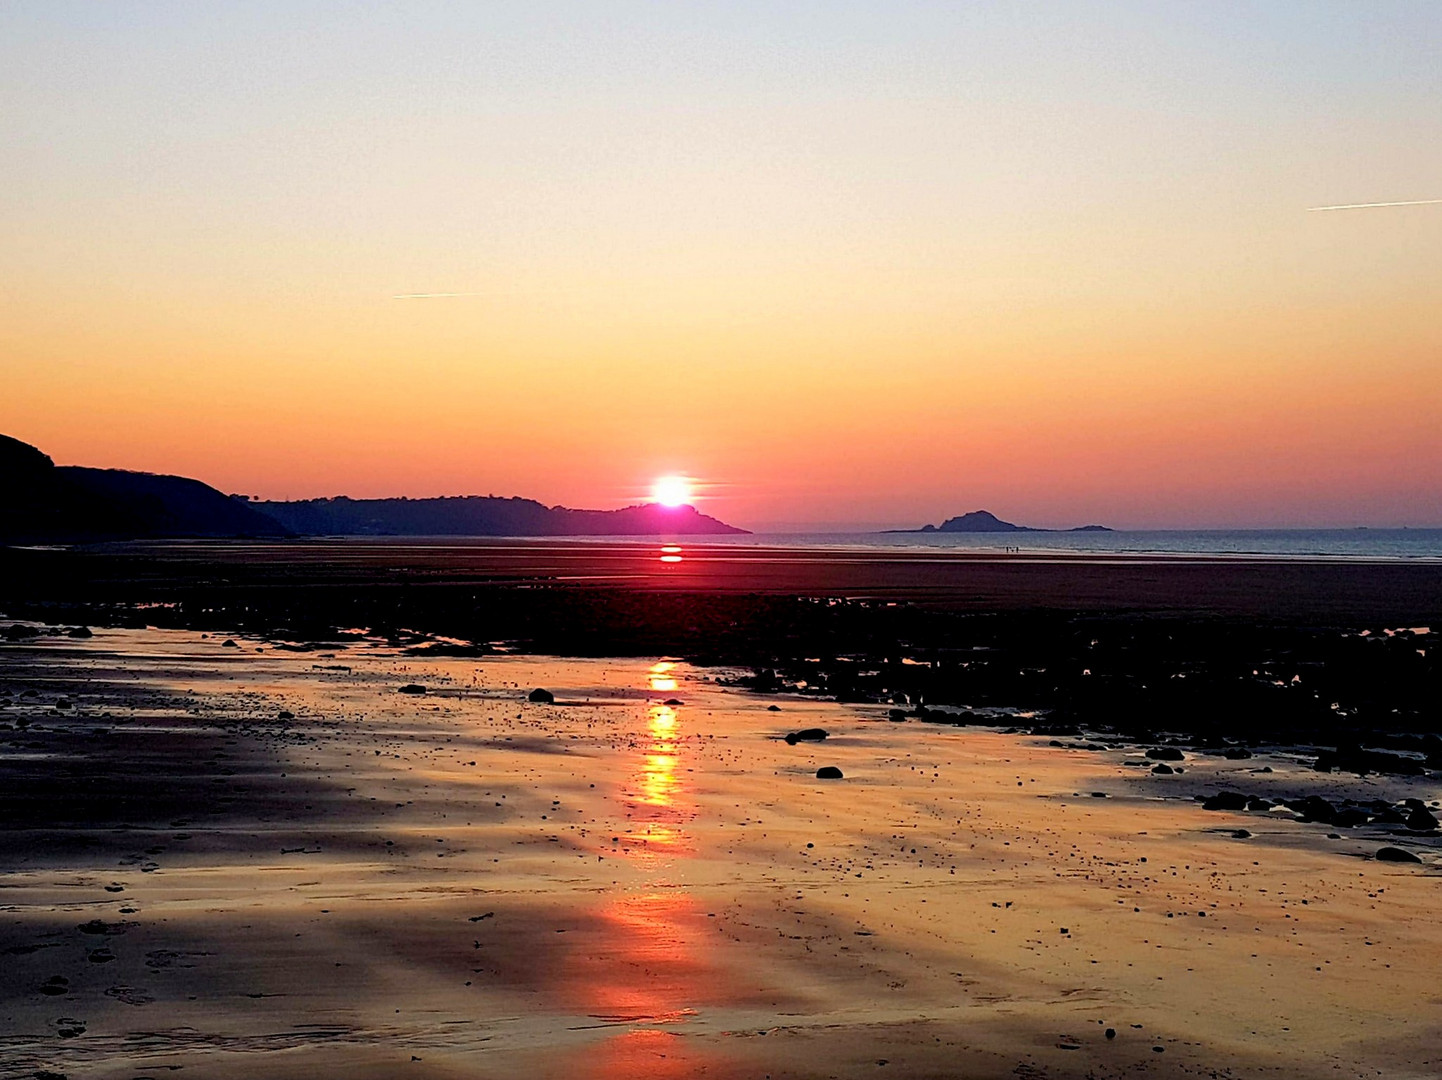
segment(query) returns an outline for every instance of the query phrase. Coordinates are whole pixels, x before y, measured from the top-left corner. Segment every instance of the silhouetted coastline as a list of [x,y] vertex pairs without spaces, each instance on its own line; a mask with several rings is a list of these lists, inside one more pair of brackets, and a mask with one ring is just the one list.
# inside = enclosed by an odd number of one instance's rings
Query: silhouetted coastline
[[122,470],[57,465],[38,448],[0,434],[0,543],[88,543],[119,540],[174,538],[268,538],[311,535],[354,536],[560,536],[741,535],[747,532],[686,506],[638,505],[610,511],[547,507],[532,499],[477,496],[423,499],[352,499],[343,497],[268,503],[225,494],[193,478]]

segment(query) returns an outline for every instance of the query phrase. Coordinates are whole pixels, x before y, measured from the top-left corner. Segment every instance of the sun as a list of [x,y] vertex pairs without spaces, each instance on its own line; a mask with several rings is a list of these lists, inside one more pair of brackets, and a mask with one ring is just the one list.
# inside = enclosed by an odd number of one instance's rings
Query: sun
[[678,507],[689,503],[693,497],[690,483],[687,478],[679,476],[667,476],[657,479],[653,486],[652,497],[655,502],[668,507]]

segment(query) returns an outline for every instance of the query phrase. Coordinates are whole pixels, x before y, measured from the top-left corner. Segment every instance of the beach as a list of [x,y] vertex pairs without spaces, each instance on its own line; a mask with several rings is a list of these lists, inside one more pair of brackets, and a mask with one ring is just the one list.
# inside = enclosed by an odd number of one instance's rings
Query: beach
[[[891,721],[887,707],[744,692],[721,684],[729,672],[663,658],[415,657],[375,636],[329,650],[288,651],[269,639],[178,629],[96,629],[90,639],[50,639],[0,647],[3,827],[0,831],[0,1057],[7,1077],[259,1076],[628,1077],[1435,1075],[1442,1043],[1442,1004],[1433,979],[1442,933],[1433,915],[1441,863],[1436,835],[1405,837],[1420,864],[1378,862],[1396,826],[1336,830],[1292,815],[1202,811],[1194,795],[1223,788],[1369,799],[1438,798],[1430,778],[1319,774],[1287,747],[1237,760],[1189,751],[1183,776],[1155,776],[1139,751],[984,727]],[[807,727],[826,730],[824,742],[784,740]]]

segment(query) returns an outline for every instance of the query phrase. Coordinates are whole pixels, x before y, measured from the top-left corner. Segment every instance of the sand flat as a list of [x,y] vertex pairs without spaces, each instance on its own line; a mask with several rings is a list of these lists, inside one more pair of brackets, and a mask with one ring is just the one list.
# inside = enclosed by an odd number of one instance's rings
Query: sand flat
[[[180,1067],[179,1076],[781,1076],[1436,1075],[1442,1067],[1438,856],[1421,842],[1422,867],[1375,863],[1371,838],[1326,841],[1326,826],[1203,812],[1127,765],[1122,754],[1059,749],[1031,736],[887,721],[884,709],[745,694],[717,686],[715,671],[662,660],[419,659],[370,643],[321,654],[180,631],[104,630],[90,640],[0,648],[0,681],[17,694],[2,710],[1,731],[7,814],[0,856],[0,1076],[132,1077]],[[790,747],[778,736],[818,725],[832,736]],[[536,685],[555,693],[555,705],[524,700]],[[816,780],[821,765],[839,766],[845,780]]]

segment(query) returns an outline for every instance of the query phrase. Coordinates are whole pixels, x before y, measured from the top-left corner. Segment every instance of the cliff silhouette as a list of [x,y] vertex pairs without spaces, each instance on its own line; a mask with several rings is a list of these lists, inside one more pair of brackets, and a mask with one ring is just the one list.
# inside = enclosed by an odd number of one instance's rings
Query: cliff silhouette
[[731,535],[747,533],[687,506],[673,507],[647,504],[606,511],[550,507],[534,500],[517,497],[465,496],[417,499],[355,499],[343,497],[280,502],[252,502],[247,504],[298,534],[342,536],[532,536]]
[[37,447],[0,434],[0,543],[83,543],[125,539],[267,537],[306,535],[357,536],[528,536],[725,535],[745,532],[687,506],[675,507],[648,504],[607,511],[548,507],[531,499],[472,496],[426,499],[352,499],[345,497],[268,503],[225,494],[198,480],[180,476],[74,466],[58,466]]
[[286,535],[287,530],[277,522],[196,479],[122,470],[57,465],[38,448],[0,434],[0,541],[15,543],[78,542],[151,538],[261,537]]

